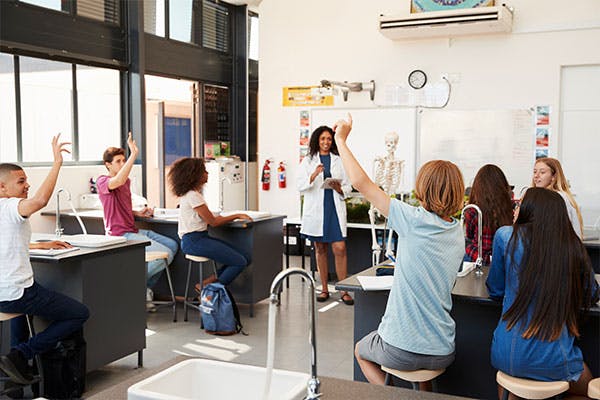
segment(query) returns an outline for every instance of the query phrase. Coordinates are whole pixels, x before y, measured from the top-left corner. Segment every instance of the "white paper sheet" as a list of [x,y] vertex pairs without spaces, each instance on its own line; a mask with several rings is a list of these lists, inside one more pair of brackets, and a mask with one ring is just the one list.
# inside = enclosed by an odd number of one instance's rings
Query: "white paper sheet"
[[70,247],[72,248],[50,249],[30,249],[29,251],[30,255],[41,256],[55,256],[66,253],[74,251],[79,250],[79,247]]
[[393,280],[393,275],[386,276],[356,276],[365,291],[390,290],[392,286]]

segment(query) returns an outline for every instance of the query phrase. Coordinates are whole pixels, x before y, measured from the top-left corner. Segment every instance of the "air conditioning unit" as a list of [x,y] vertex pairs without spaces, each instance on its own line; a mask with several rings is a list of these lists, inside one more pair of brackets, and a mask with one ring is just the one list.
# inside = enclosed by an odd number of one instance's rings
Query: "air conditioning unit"
[[448,37],[511,32],[513,15],[512,10],[505,5],[489,7],[481,7],[443,11],[425,12],[396,17],[390,16],[380,16],[379,23],[379,30],[385,36],[394,40],[430,38],[435,37]]

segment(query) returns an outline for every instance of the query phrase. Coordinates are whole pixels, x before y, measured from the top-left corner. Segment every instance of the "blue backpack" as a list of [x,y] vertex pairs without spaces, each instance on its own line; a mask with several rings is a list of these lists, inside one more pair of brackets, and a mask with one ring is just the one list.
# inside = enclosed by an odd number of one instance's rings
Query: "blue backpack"
[[235,334],[242,331],[239,313],[236,303],[228,289],[219,282],[206,285],[201,292],[201,298],[200,309],[202,321],[206,333],[225,336]]

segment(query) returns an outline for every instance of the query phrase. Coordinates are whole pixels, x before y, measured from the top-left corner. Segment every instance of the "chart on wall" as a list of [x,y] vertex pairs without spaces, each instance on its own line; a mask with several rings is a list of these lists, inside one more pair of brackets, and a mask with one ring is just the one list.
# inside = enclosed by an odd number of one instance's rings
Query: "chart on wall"
[[419,155],[418,162],[419,166],[429,160],[438,159],[450,160],[459,166],[463,174],[466,186],[470,186],[477,171],[485,164],[496,164],[502,169],[511,185],[515,185],[515,195],[519,195],[521,188],[530,185],[534,161],[535,136],[533,135],[534,119],[531,110],[456,111],[436,110],[420,110]]
[[353,118],[353,128],[348,140],[348,145],[365,171],[372,177],[373,171],[373,164],[375,157],[381,157],[386,156],[385,135],[390,132],[396,132],[399,136],[398,145],[394,156],[401,160],[405,160],[402,181],[400,187],[402,192],[408,192],[414,188],[416,156],[416,131],[415,127],[416,113],[414,108],[374,108],[370,109],[313,109],[310,121],[311,131],[322,125],[332,126],[340,119],[346,119],[349,112]]

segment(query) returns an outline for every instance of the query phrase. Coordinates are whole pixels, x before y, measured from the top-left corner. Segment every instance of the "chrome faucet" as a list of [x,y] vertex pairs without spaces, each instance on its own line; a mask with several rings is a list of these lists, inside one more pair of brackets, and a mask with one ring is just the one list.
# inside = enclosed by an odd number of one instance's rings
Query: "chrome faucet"
[[270,303],[279,305],[280,301],[280,293],[282,289],[282,283],[287,276],[295,274],[299,274],[309,282],[310,297],[309,304],[310,323],[309,332],[309,341],[312,350],[311,359],[311,377],[307,384],[307,395],[304,400],[311,400],[318,399],[321,395],[319,392],[320,386],[320,382],[317,376],[317,366],[316,327],[315,282],[311,275],[301,268],[288,268],[277,275],[272,282],[270,292]]
[[475,275],[482,275],[483,273],[482,268],[483,264],[482,251],[482,222],[483,218],[481,209],[477,205],[473,204],[469,204],[464,207],[461,213],[461,221],[464,221],[464,213],[466,209],[472,208],[476,210],[478,215],[477,219],[478,225],[478,256],[475,262]]
[[70,192],[63,188],[59,188],[56,194],[56,219],[55,234],[56,238],[60,238],[64,230],[61,226],[60,219],[60,194],[61,192],[65,192],[68,196],[67,200],[70,201],[71,197]]

